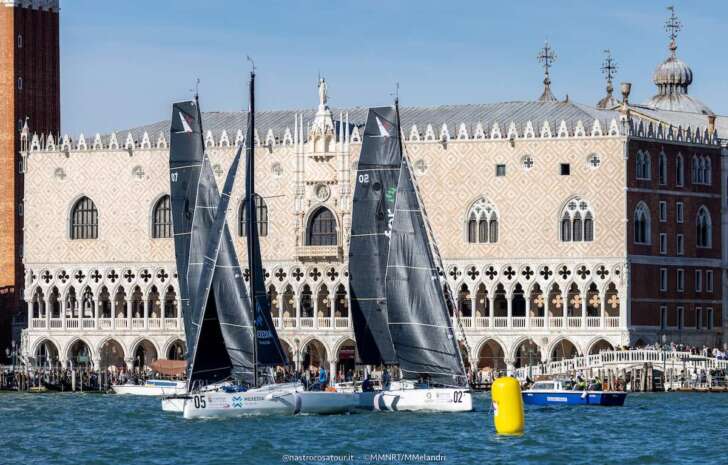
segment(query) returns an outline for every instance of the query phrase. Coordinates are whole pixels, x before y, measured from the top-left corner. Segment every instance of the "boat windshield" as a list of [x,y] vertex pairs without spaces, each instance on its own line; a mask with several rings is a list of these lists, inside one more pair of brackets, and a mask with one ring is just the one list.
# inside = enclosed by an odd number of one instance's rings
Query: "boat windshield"
[[551,390],[555,389],[555,384],[552,382],[537,382],[533,385],[532,389],[537,390]]

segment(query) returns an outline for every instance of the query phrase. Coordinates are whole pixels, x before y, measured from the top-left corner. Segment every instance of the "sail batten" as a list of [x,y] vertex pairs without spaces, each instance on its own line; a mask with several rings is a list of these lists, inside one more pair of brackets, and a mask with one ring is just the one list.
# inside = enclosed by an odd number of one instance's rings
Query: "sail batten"
[[388,325],[385,278],[390,229],[402,157],[400,147],[397,116],[395,109],[391,107],[370,108],[365,127],[361,153],[358,163],[353,201],[351,231],[349,249],[349,275],[352,319],[357,347],[358,362],[366,364],[395,364],[397,360]]

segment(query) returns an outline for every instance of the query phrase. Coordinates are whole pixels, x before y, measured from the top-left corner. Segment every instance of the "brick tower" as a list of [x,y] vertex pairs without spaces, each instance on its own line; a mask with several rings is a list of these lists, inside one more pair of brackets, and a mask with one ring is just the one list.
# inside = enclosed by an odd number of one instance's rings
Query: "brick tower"
[[[15,316],[22,316],[24,276],[23,265],[23,178],[21,162],[21,133],[26,124],[39,134],[58,134],[60,130],[59,0],[0,0],[0,360],[4,359],[6,349],[10,346],[12,321]],[[20,338],[13,337],[17,344]]]

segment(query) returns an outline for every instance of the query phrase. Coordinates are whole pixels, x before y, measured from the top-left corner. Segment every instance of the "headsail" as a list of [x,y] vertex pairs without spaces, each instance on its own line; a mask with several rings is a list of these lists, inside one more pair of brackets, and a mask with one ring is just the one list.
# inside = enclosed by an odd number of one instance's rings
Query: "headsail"
[[257,221],[255,182],[255,159],[254,120],[255,116],[254,101],[254,82],[255,74],[251,72],[250,91],[250,106],[248,116],[248,125],[246,139],[246,202],[245,209],[247,246],[251,288],[251,301],[255,310],[254,316],[256,336],[256,351],[257,363],[261,365],[287,365],[288,361],[279,339],[272,320],[269,303],[265,286],[265,278],[263,270]]
[[448,308],[427,229],[418,192],[406,156],[403,156],[390,242],[386,278],[386,293],[388,305],[389,328],[403,378],[408,379],[426,378],[437,384],[463,386],[467,383],[463,363]]
[[396,357],[387,322],[387,305],[385,291],[385,274],[398,180],[402,159],[399,128],[396,111],[392,106],[369,109],[357,171],[352,214],[352,223],[349,250],[349,261],[351,304],[352,317],[360,362],[365,364],[396,363]]

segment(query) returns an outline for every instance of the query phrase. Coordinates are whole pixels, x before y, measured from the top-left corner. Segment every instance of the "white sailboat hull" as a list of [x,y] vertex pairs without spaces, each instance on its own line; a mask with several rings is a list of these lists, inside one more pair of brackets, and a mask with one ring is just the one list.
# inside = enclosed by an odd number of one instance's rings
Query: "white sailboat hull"
[[112,386],[112,390],[117,394],[122,395],[161,396],[171,396],[186,393],[186,383],[183,381],[176,382],[154,383],[149,382],[142,385],[129,384],[117,385]]
[[351,392],[304,391],[298,393],[301,403],[300,414],[339,414],[348,413],[358,409],[360,404],[359,397],[359,393]]
[[371,398],[372,409],[380,411],[449,412],[467,412],[473,409],[471,392],[467,390],[452,388],[416,388],[410,389],[379,391],[361,394],[366,395],[362,400],[364,404]]
[[234,393],[218,392],[205,392],[193,394],[184,402],[183,415],[185,419],[204,418],[214,418],[237,417],[253,415],[294,415],[300,411],[300,400],[297,393],[288,391],[284,392],[261,393],[252,390],[245,392]]

